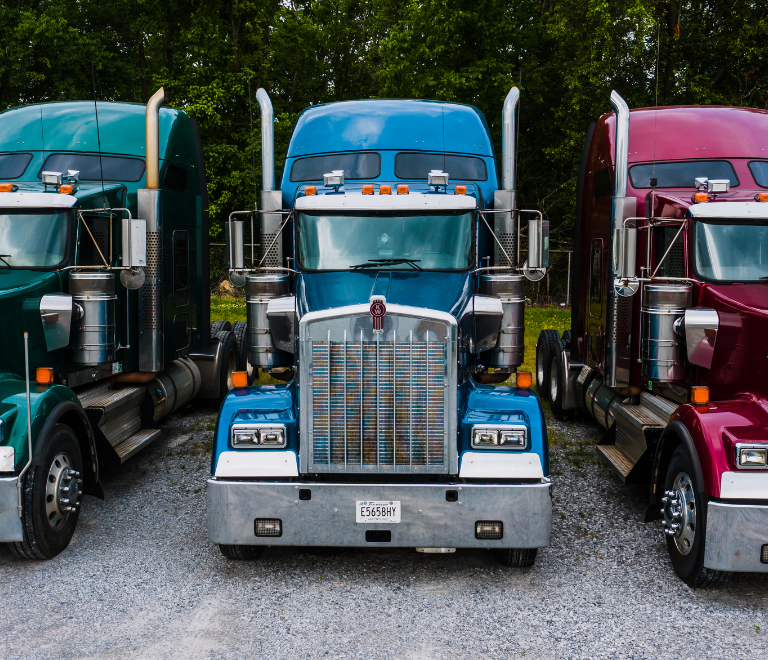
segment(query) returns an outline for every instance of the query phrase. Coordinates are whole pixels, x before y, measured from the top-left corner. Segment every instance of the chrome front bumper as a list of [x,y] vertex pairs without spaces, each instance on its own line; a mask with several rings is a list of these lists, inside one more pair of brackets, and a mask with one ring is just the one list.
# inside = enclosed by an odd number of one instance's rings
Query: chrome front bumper
[[768,505],[730,504],[718,502],[710,502],[707,509],[707,522],[704,563],[705,567],[718,570],[740,572],[757,572],[768,573],[768,563],[761,563],[761,546],[768,544]]
[[[550,483],[500,485],[283,483],[209,479],[207,493],[209,540],[217,544],[254,545],[381,547],[532,548],[548,546],[550,542],[552,508]],[[356,523],[355,501],[401,501],[401,523]],[[499,540],[475,539],[475,521],[503,521],[503,538]],[[279,518],[282,522],[282,537],[255,537],[255,518]],[[387,530],[391,532],[391,541],[386,543],[366,542],[366,530]],[[299,500],[299,489],[311,489],[311,500]],[[448,502],[445,495],[448,490],[458,491],[458,501]]]
[[21,520],[18,514],[18,497],[17,483],[18,479],[15,477],[2,477],[0,480],[0,543],[11,542],[19,542],[23,541],[23,533]]

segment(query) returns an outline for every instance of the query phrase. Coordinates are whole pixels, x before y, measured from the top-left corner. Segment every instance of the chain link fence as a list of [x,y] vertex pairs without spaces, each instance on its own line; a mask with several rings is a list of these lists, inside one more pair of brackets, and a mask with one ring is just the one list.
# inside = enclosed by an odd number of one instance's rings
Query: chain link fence
[[[525,293],[528,305],[540,307],[554,306],[568,309],[571,304],[571,282],[572,252],[568,250],[550,250],[550,265],[544,278],[537,282],[526,282]],[[245,287],[235,288],[228,280],[226,247],[224,243],[214,243],[210,245],[211,295],[241,298],[245,296]],[[246,235],[245,261],[247,267],[251,267],[252,262],[250,241],[250,236]],[[254,245],[253,255],[258,255],[258,244]],[[525,251],[521,250],[521,262],[525,261]]]

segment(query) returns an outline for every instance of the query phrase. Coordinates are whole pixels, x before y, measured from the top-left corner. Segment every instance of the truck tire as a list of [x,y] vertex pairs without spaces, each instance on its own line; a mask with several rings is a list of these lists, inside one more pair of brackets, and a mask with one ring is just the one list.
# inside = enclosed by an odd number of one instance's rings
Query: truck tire
[[503,566],[518,568],[530,567],[534,564],[537,554],[537,548],[509,549],[501,550],[499,554],[500,561]]
[[228,545],[220,544],[219,547],[223,556],[229,559],[238,560],[255,560],[260,557],[264,550],[264,546],[236,545]]
[[546,329],[540,333],[537,343],[536,352],[536,385],[539,397],[543,400],[550,401],[549,386],[549,368],[551,364],[552,357],[559,348],[559,335],[556,330]]
[[218,332],[225,331],[229,331],[233,328],[229,321],[217,320],[211,323],[211,339],[215,339]]
[[232,377],[232,373],[238,370],[237,363],[237,345],[234,333],[230,331],[221,331],[217,333],[215,338],[224,345],[224,358],[221,364],[219,376],[219,403],[223,402],[226,396],[233,386]]
[[76,528],[79,517],[83,482],[82,478],[83,464],[78,440],[70,427],[63,424],[56,424],[46,446],[41,465],[31,466],[24,478],[23,493],[23,541],[9,544],[11,551],[18,557],[29,559],[51,559],[64,550],[70,542]]
[[235,336],[237,344],[237,370],[247,372],[248,376],[248,385],[252,384],[258,377],[258,369],[249,363],[248,358],[248,346],[247,323],[243,321],[238,321],[233,324],[232,331]]
[[565,372],[565,364],[562,351],[557,351],[552,357],[549,372],[549,383],[550,405],[553,416],[557,419],[561,421],[572,418],[574,410],[569,410],[564,407],[565,383],[567,376]]
[[[720,586],[729,576],[727,572],[704,568],[706,520],[706,503],[700,494],[695,492],[692,477],[694,473],[692,460],[684,446],[680,445],[673,453],[668,466],[665,481],[665,493],[662,499],[662,516],[670,560],[677,575],[691,588],[708,588]],[[681,525],[677,530],[671,527],[675,524]],[[675,517],[674,513],[679,513],[681,517]]]

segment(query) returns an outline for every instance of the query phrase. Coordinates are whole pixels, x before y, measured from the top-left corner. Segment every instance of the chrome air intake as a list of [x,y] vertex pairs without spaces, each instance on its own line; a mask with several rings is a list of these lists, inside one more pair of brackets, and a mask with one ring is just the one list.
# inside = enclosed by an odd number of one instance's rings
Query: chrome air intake
[[300,322],[301,442],[301,473],[343,472],[352,473],[456,473],[458,469],[456,446],[456,320],[448,314],[388,304],[382,333],[375,333],[368,305],[356,305],[333,310],[306,314]]
[[503,314],[501,328],[495,348],[482,353],[482,362],[485,366],[507,370],[511,370],[523,363],[524,347],[524,325],[525,279],[523,275],[492,274],[485,274],[480,277],[480,294],[487,296],[491,296],[501,299]]
[[82,272],[69,274],[69,288],[74,302],[82,308],[82,314],[72,327],[71,343],[72,351],[71,358],[74,363],[85,365],[96,365],[113,361],[115,357],[115,282],[113,273],[97,273]]
[[[274,163],[274,121],[273,108],[268,93],[262,88],[258,88],[256,96],[261,112],[262,170],[262,190],[260,194],[260,203],[262,211],[279,211],[282,207],[282,198],[280,190],[275,190]],[[283,256],[282,241],[278,235],[282,220],[281,214],[261,214],[258,261],[261,266],[268,267],[283,267]]]
[[683,333],[678,333],[675,328],[675,322],[684,317],[686,309],[691,306],[692,294],[692,284],[647,284],[644,288],[643,296],[644,300],[641,312],[642,323],[641,348],[641,356],[644,379],[656,382],[673,382],[684,380],[687,374],[686,345]]
[[256,274],[247,276],[246,281],[246,302],[248,337],[248,360],[252,366],[264,368],[281,366],[281,361],[270,331],[267,312],[270,299],[289,295],[290,289],[290,282],[288,274]]
[[[520,93],[518,87],[513,87],[506,97],[503,108],[502,123],[502,189],[494,192],[494,209],[516,209],[516,170],[515,166],[516,150],[516,113],[519,102]],[[499,248],[499,244],[494,241],[493,265],[517,267],[517,219],[515,213],[494,213],[493,218],[493,225],[494,231],[504,251]]]

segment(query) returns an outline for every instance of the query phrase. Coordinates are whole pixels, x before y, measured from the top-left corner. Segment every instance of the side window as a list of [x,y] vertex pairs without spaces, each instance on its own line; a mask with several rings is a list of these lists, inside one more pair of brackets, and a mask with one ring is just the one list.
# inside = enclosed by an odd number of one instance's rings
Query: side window
[[187,169],[173,164],[169,164],[164,179],[164,184],[167,189],[179,192],[187,192]]
[[174,257],[173,274],[173,299],[175,307],[183,307],[189,303],[189,246],[188,233],[185,231],[175,231],[173,237],[173,251]]
[[593,185],[593,197],[596,199],[611,197],[613,193],[613,187],[609,168],[606,168],[595,173]]

